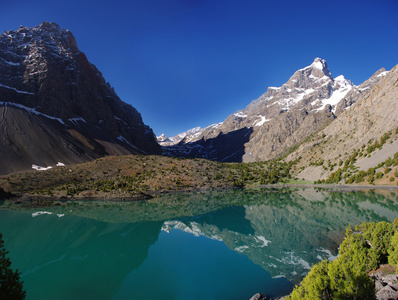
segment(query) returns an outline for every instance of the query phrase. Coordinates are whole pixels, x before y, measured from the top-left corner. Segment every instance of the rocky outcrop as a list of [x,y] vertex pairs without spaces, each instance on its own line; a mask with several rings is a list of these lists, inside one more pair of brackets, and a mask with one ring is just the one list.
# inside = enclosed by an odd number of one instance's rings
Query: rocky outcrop
[[382,265],[379,269],[371,273],[370,275],[373,280],[375,284],[376,292],[376,296],[377,300],[381,300],[398,299],[398,275],[394,273],[395,269],[390,265]]
[[[1,145],[2,150],[11,160],[7,162],[1,161],[1,173],[20,170],[29,167],[25,162],[18,163],[15,159],[30,160],[30,164],[36,162],[30,159],[37,157],[36,163],[46,163],[62,159],[71,162],[78,162],[109,154],[151,153],[160,153],[160,148],[151,129],[143,123],[141,115],[132,106],[121,101],[110,84],[106,82],[99,70],[87,60],[85,54],[80,51],[71,32],[60,28],[57,24],[44,22],[40,25],[32,28],[21,27],[17,30],[4,32],[0,37],[0,61],[1,71],[0,75]],[[41,144],[41,155],[34,154],[35,149],[39,149]],[[50,153],[54,156],[50,159],[43,153]],[[13,168],[11,164],[20,164]]]

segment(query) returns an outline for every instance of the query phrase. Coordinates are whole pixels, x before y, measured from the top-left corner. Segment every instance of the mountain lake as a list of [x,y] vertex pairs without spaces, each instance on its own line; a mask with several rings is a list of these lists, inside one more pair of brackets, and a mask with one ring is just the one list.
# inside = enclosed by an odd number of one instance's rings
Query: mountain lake
[[346,227],[372,221],[391,221],[398,216],[398,191],[386,190],[370,190],[356,191],[313,188],[296,188],[276,189],[255,188],[204,192],[170,194],[144,201],[126,202],[98,201],[66,201],[61,205],[36,209],[3,201],[0,206],[0,228],[13,268],[20,271],[28,299],[247,299],[259,292],[271,297],[278,297],[290,293],[295,284],[299,283],[313,264],[325,259],[333,260],[338,255],[338,246],[344,237]]

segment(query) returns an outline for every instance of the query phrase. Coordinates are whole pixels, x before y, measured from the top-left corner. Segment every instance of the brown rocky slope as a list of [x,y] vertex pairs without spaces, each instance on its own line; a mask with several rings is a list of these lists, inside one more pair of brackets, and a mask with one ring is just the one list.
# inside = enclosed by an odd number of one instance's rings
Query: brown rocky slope
[[[370,168],[376,168],[382,162],[389,158],[393,159],[398,150],[397,130],[398,124],[398,64],[373,87],[356,100],[356,103],[339,115],[336,119],[323,129],[315,133],[288,156],[287,160],[302,158],[297,168],[301,170],[297,176],[312,181],[325,178],[339,167],[356,152],[355,163],[352,167],[365,171]],[[329,167],[335,164],[335,168]]]

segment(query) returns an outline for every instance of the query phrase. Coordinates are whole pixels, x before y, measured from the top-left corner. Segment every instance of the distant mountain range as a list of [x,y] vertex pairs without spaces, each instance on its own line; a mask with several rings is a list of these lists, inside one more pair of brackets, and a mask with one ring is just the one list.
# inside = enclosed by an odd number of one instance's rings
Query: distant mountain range
[[[227,117],[223,122],[203,128],[196,128],[180,134],[173,138],[158,137],[158,141],[162,148],[165,155],[180,157],[200,157],[222,161],[250,162],[267,160],[276,158],[289,152],[294,147],[301,144],[309,137],[329,124],[337,124],[336,120],[343,115],[357,102],[362,102],[376,87],[379,82],[389,78],[389,72],[382,68],[362,84],[356,86],[342,75],[334,79],[325,60],[317,57],[311,65],[296,71],[285,84],[280,87],[269,87],[266,92],[257,99],[249,103],[247,107],[236,112]],[[219,139],[223,139],[221,144],[229,151],[214,155]],[[235,138],[235,133],[245,130],[248,136],[241,140]],[[389,125],[385,130],[392,130]],[[387,109],[384,114],[391,113]],[[225,137],[230,135],[230,139]]]
[[44,22],[40,25],[32,28],[22,27],[15,31],[8,31],[0,35],[0,168],[0,175],[31,168],[33,164],[46,167],[56,165],[59,161],[63,164],[79,163],[106,155],[135,154],[160,154],[161,152],[151,128],[144,124],[140,115],[136,109],[120,100],[111,86],[107,83],[98,69],[88,61],[84,53],[80,51],[71,32],[60,28],[57,24]]

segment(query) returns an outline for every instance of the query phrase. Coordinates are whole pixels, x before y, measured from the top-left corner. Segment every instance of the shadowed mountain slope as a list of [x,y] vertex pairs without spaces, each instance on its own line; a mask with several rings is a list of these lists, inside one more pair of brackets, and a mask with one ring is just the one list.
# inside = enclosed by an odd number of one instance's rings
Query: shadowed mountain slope
[[160,154],[160,148],[151,129],[143,123],[142,118],[136,109],[120,100],[113,89],[94,65],[89,62],[84,54],[80,51],[72,34],[54,23],[44,22],[40,25],[32,28],[21,27],[16,31],[6,31],[0,37],[0,146],[2,157],[0,164],[0,175],[31,168],[31,164],[44,165],[54,165],[60,161],[64,163],[76,163],[107,155],[130,154]]

